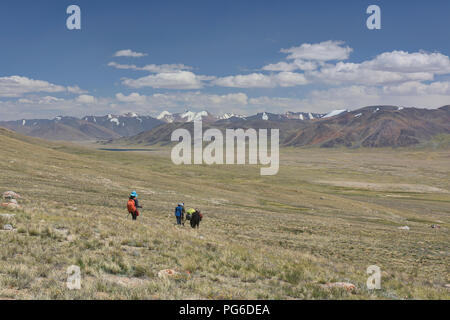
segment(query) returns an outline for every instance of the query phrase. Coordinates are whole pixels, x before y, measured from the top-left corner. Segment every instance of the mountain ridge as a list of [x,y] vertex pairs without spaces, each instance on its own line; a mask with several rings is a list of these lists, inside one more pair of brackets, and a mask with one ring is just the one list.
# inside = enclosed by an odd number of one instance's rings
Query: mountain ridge
[[[347,110],[338,110],[329,114],[306,121],[298,119],[290,119],[279,114],[263,113],[244,118],[231,118],[203,124],[203,129],[216,128],[223,132],[227,129],[235,129],[239,128],[246,129],[252,128],[257,129],[280,129],[280,145],[288,147],[295,147],[316,146],[324,148],[341,147],[403,147],[416,145],[424,141],[428,141],[439,134],[450,134],[450,106],[445,106],[438,109],[427,109],[409,108],[394,106],[369,106],[351,111]],[[171,134],[175,129],[184,128],[193,133],[193,123],[173,123],[161,125],[149,131],[141,133],[135,136],[111,140],[105,143],[134,143],[150,145],[158,144],[167,145],[171,143]]]

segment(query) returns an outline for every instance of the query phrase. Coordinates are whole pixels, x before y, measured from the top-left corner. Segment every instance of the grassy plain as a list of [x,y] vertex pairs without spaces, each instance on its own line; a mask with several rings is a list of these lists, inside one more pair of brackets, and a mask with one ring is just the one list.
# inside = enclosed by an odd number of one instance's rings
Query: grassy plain
[[[89,146],[50,142],[22,137],[0,129],[0,191],[14,190],[24,197],[18,201],[24,208],[13,212],[0,208],[0,214],[16,213],[14,218],[0,217],[0,225],[12,223],[15,231],[0,231],[0,298],[9,299],[449,299],[450,266],[450,150],[412,149],[281,149],[281,169],[277,176],[261,177],[257,166],[176,166],[171,163],[168,148],[148,148],[154,151],[130,152],[99,151]],[[182,200],[187,206],[201,209],[205,216],[199,230],[175,227],[173,213],[174,207]],[[126,217],[127,196],[131,190],[137,190],[144,209],[137,223]],[[366,268],[375,264],[382,269],[382,290],[368,290]],[[71,265],[80,266],[82,274],[82,290],[66,289],[67,269]],[[327,289],[322,285],[329,282],[351,282],[358,288],[352,293],[339,288]],[[181,273],[170,279],[158,278],[158,272],[169,267]],[[398,230],[402,226],[410,226],[410,231]],[[439,229],[430,228],[434,223]]]

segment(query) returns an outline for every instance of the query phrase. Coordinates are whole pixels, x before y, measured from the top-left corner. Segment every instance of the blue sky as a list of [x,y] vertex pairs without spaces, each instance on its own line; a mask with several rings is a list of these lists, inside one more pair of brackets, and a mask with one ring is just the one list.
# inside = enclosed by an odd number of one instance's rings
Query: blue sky
[[[450,13],[450,1],[436,0],[430,4],[425,1],[333,0],[299,1],[202,0],[186,1],[103,1],[99,0],[79,1],[46,0],[42,1],[5,0],[0,3],[0,34],[2,45],[0,52],[0,119],[14,119],[68,115],[119,113],[130,111],[154,115],[164,110],[176,112],[189,108],[197,111],[205,109],[217,114],[227,112],[250,114],[262,111],[274,112],[297,111],[325,112],[341,108],[353,109],[371,104],[391,104],[435,108],[450,103],[450,47],[448,21]],[[66,9],[71,3],[81,7],[82,30],[66,29]],[[381,30],[369,30],[366,26],[366,8],[373,3],[381,8]]]

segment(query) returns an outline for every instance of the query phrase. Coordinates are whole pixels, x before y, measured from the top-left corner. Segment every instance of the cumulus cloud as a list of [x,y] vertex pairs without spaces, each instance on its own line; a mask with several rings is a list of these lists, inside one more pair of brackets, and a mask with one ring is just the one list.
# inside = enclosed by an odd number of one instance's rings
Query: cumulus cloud
[[434,82],[427,84],[421,82],[415,81],[403,83],[397,85],[391,86],[383,86],[383,93],[388,95],[411,96],[439,95],[446,95],[450,97],[450,82],[446,81],[442,82]]
[[142,104],[146,103],[147,99],[148,98],[144,95],[140,95],[139,93],[131,93],[131,94],[127,96],[121,93],[117,93],[119,94],[116,94],[116,99],[121,102],[132,103],[138,104]]
[[339,62],[335,65],[327,65],[316,71],[307,72],[307,78],[315,82],[339,85],[352,84],[378,85],[390,83],[410,81],[429,81],[434,79],[434,74],[429,72],[397,72],[377,70],[369,69],[365,63],[360,64],[354,63],[349,63]]
[[426,108],[437,108],[450,103],[450,82],[433,82],[429,84],[424,84],[420,82],[409,82],[407,83],[391,85],[380,87],[358,85],[322,90],[315,90],[311,92],[305,100],[308,105],[318,110],[323,110],[325,106],[328,106],[328,110],[333,109],[345,108],[354,109],[365,106],[372,105],[393,105]]
[[90,95],[81,95],[77,97],[76,101],[82,104],[92,104],[96,102],[96,98]]
[[127,86],[133,88],[140,88],[149,87],[161,89],[183,89],[187,90],[192,89],[198,89],[203,88],[203,81],[210,78],[202,76],[197,75],[192,72],[188,71],[178,71],[176,72],[169,72],[154,74],[143,77],[136,79],[123,79],[122,83]]
[[248,98],[246,94],[242,93],[232,93],[223,95],[213,94],[206,94],[199,91],[192,92],[163,93],[157,93],[148,96],[137,93],[132,93],[128,96],[121,93],[116,93],[116,99],[122,103],[132,103],[140,105],[146,105],[152,108],[164,108],[168,107],[175,108],[179,107],[183,108],[187,106],[204,107],[210,107],[214,108],[220,106],[238,105],[242,106],[247,104]]
[[245,88],[268,88],[276,86],[273,80],[270,76],[260,73],[251,73],[253,74],[243,75],[230,76],[219,78],[213,81],[214,85],[226,87]]
[[282,72],[272,76],[276,84],[282,87],[292,87],[302,85],[306,85],[308,82],[304,75],[304,74],[289,72]]
[[282,72],[275,74],[267,75],[260,73],[254,73],[246,75],[241,75],[231,76],[220,78],[215,79],[212,83],[217,86],[240,88],[271,88],[279,86],[282,87],[290,87],[300,85],[304,85],[308,83],[304,75],[299,73],[287,72]]
[[344,60],[348,59],[350,54],[354,50],[348,46],[344,46],[344,42],[340,41],[330,41],[332,40],[314,44],[305,43],[297,47],[293,47],[288,49],[282,49],[281,52],[289,54],[287,59],[293,59],[326,61],[339,60]]
[[0,97],[11,97],[9,98],[19,97],[27,93],[47,92],[50,93],[63,92],[67,89],[65,87],[53,84],[46,81],[30,79],[26,77],[16,76],[11,76],[9,77],[0,77]]
[[148,55],[144,53],[135,52],[130,49],[124,49],[126,50],[121,50],[117,51],[114,55],[114,57],[129,57],[138,58],[143,57]]
[[410,53],[403,51],[394,51],[390,52],[386,52],[379,55],[374,59],[363,63],[363,67],[368,69],[385,71],[407,73],[416,73],[425,72],[437,74],[446,74],[450,73],[450,58],[440,53],[432,53],[420,52]]

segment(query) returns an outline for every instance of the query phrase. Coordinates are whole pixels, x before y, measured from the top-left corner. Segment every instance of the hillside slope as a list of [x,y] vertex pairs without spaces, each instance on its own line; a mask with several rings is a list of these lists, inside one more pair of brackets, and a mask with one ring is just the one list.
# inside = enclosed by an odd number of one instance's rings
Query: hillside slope
[[305,129],[300,129],[285,140],[283,145],[290,146],[318,145],[325,147],[345,146],[382,147],[399,147],[410,146],[428,140],[439,134],[450,134],[450,111],[444,107],[436,110],[431,110],[411,108],[385,107],[368,107],[351,112],[343,113],[335,117],[318,120]]
[[[174,166],[164,150],[144,153],[96,151],[69,144],[45,142],[0,129],[0,191],[14,190],[23,196],[18,201],[24,208],[14,212],[0,209],[1,224],[12,223],[15,231],[0,231],[0,298],[30,299],[207,299],[255,299],[442,298],[448,298],[447,284],[449,259],[447,254],[450,204],[449,189],[448,152],[387,153],[348,153],[319,149],[300,152],[283,151],[280,175],[262,179],[258,167],[236,166]],[[173,207],[182,200],[189,207],[200,208],[206,217],[198,230],[174,227]],[[144,209],[137,223],[127,219],[125,207],[128,192],[137,189]],[[365,289],[367,266],[378,264],[383,270],[382,289],[374,292]],[[71,265],[80,266],[82,273],[82,290],[66,289],[67,269]],[[351,294],[345,290],[324,288],[324,282],[350,281],[359,288]],[[158,271],[168,268],[175,269],[180,275],[168,280],[158,278]],[[412,228],[408,233],[397,228],[406,224]],[[17,214],[13,220],[7,220],[2,214]],[[439,224],[441,229],[431,229],[430,224]]]
[[[351,112],[340,110],[336,116],[317,118],[318,114],[311,115],[312,119],[307,121],[290,119],[280,115],[266,113],[251,117],[243,118],[233,118],[212,123],[204,123],[204,130],[211,128],[219,128],[223,133],[227,129],[280,129],[280,145],[287,147],[319,146],[328,148],[341,146],[350,147],[404,147],[411,146],[426,142],[439,135],[450,135],[450,111],[448,106],[434,110],[430,109],[402,108],[391,106],[375,106],[362,108]],[[110,139],[109,143],[136,144],[153,145],[157,144],[164,145],[170,144],[171,135],[174,130],[180,128],[188,129],[193,135],[193,124],[170,123],[159,126],[153,129],[128,138]],[[261,119],[266,116],[265,120]]]
[[81,119],[73,117],[57,117],[53,119],[42,119],[9,121],[0,121],[0,126],[28,136],[36,137],[49,140],[61,141],[82,141],[112,139],[116,139],[125,136],[132,136],[144,131],[149,130],[163,123],[163,122],[148,116],[139,116],[136,114],[131,113],[126,115],[118,116],[109,115],[105,116],[88,116]]

